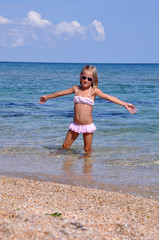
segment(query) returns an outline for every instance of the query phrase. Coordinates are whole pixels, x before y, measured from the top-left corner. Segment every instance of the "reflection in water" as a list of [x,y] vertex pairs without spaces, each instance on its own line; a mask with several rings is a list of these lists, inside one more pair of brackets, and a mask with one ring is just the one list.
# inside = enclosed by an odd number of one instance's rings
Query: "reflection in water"
[[[63,167],[62,168],[64,172],[67,176],[71,176],[75,178],[81,178],[84,180],[93,180],[92,175],[92,161],[93,163],[92,153],[88,153],[86,152],[82,153],[72,149],[67,149],[59,148],[57,151],[53,152],[50,153],[50,156],[64,155]],[[74,170],[74,169],[77,170],[77,167],[73,167],[78,164],[79,160],[83,159],[83,166],[82,171],[83,175],[82,176],[75,171]]]

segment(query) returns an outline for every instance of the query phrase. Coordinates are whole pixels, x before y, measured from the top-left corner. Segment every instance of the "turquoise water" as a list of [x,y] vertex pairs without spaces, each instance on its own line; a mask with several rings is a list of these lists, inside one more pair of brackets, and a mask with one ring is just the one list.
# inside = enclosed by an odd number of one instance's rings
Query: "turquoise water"
[[46,104],[40,105],[38,102],[41,95],[68,88],[79,83],[79,74],[84,64],[40,63],[4,63],[0,62],[0,69],[0,173],[15,176],[20,176],[45,180],[106,189],[111,189],[142,194],[147,192],[151,195],[159,196],[159,109],[158,105],[159,99],[159,64],[95,64],[98,71],[99,83],[99,87],[103,92],[117,97],[125,101],[133,103],[138,110],[137,115],[130,115],[125,108],[106,101],[100,98],[96,98],[93,114],[94,122],[98,130],[94,133],[93,146],[92,144],[93,152],[91,156],[87,157],[84,152],[82,135],[75,141],[70,150],[57,151],[64,141],[69,125],[73,117],[73,95],[65,96],[48,101]]

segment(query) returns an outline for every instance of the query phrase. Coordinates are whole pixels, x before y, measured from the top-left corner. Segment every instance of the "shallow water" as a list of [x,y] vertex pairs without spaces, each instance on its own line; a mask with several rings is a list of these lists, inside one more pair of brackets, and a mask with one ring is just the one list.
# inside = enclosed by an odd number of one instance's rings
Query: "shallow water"
[[38,104],[39,96],[70,87],[79,83],[79,73],[84,64],[58,64],[36,63],[0,63],[0,124],[1,128],[0,133],[0,173],[27,177],[59,182],[105,189],[111,189],[139,194],[143,194],[148,193],[148,196],[159,196],[159,125],[158,117],[159,115],[158,103],[159,81],[159,65],[155,64],[95,64],[97,68],[99,77],[99,88],[106,93],[113,95],[125,101],[133,103],[137,108],[139,112],[135,115],[131,115],[122,107],[108,102],[100,98],[96,98],[93,114],[94,122],[98,130],[94,133],[93,146],[93,152],[90,156],[86,156],[83,149],[83,140],[81,135],[69,150],[58,151],[64,140],[69,124],[72,120],[73,116],[73,95],[66,96],[48,101],[45,105]]

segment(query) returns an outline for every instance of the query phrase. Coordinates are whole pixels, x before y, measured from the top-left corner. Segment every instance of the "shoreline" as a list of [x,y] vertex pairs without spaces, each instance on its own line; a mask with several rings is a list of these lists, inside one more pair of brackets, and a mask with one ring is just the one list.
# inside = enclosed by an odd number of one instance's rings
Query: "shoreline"
[[0,175],[0,186],[1,190],[0,195],[0,213],[0,239],[6,240],[13,239],[99,239],[145,239],[143,240],[152,239],[157,240],[159,235],[159,201],[141,197],[136,197],[129,194],[122,193],[90,188],[61,184],[57,183],[8,177]]
[[30,173],[32,174],[26,173],[10,173],[8,172],[4,173],[0,172],[0,176],[4,176],[14,178],[19,178],[25,180],[32,180],[44,182],[52,182],[54,183],[80,187],[85,187],[87,188],[100,190],[120,193],[132,195],[133,196],[146,198],[155,200],[159,201],[159,196],[158,187],[157,190],[154,186],[148,185],[135,185],[137,184],[126,185],[108,184],[100,182],[95,182],[91,179],[83,177],[85,176],[75,175],[71,175],[71,174],[63,176],[59,175],[48,175],[36,173]]

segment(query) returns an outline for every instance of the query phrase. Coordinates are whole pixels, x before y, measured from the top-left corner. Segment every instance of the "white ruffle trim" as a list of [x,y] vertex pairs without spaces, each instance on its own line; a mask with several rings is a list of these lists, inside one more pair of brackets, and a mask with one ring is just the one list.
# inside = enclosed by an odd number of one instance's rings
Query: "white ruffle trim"
[[95,127],[94,123],[87,125],[79,125],[73,122],[69,125],[69,129],[75,132],[80,133],[93,133],[96,129],[96,125]]

